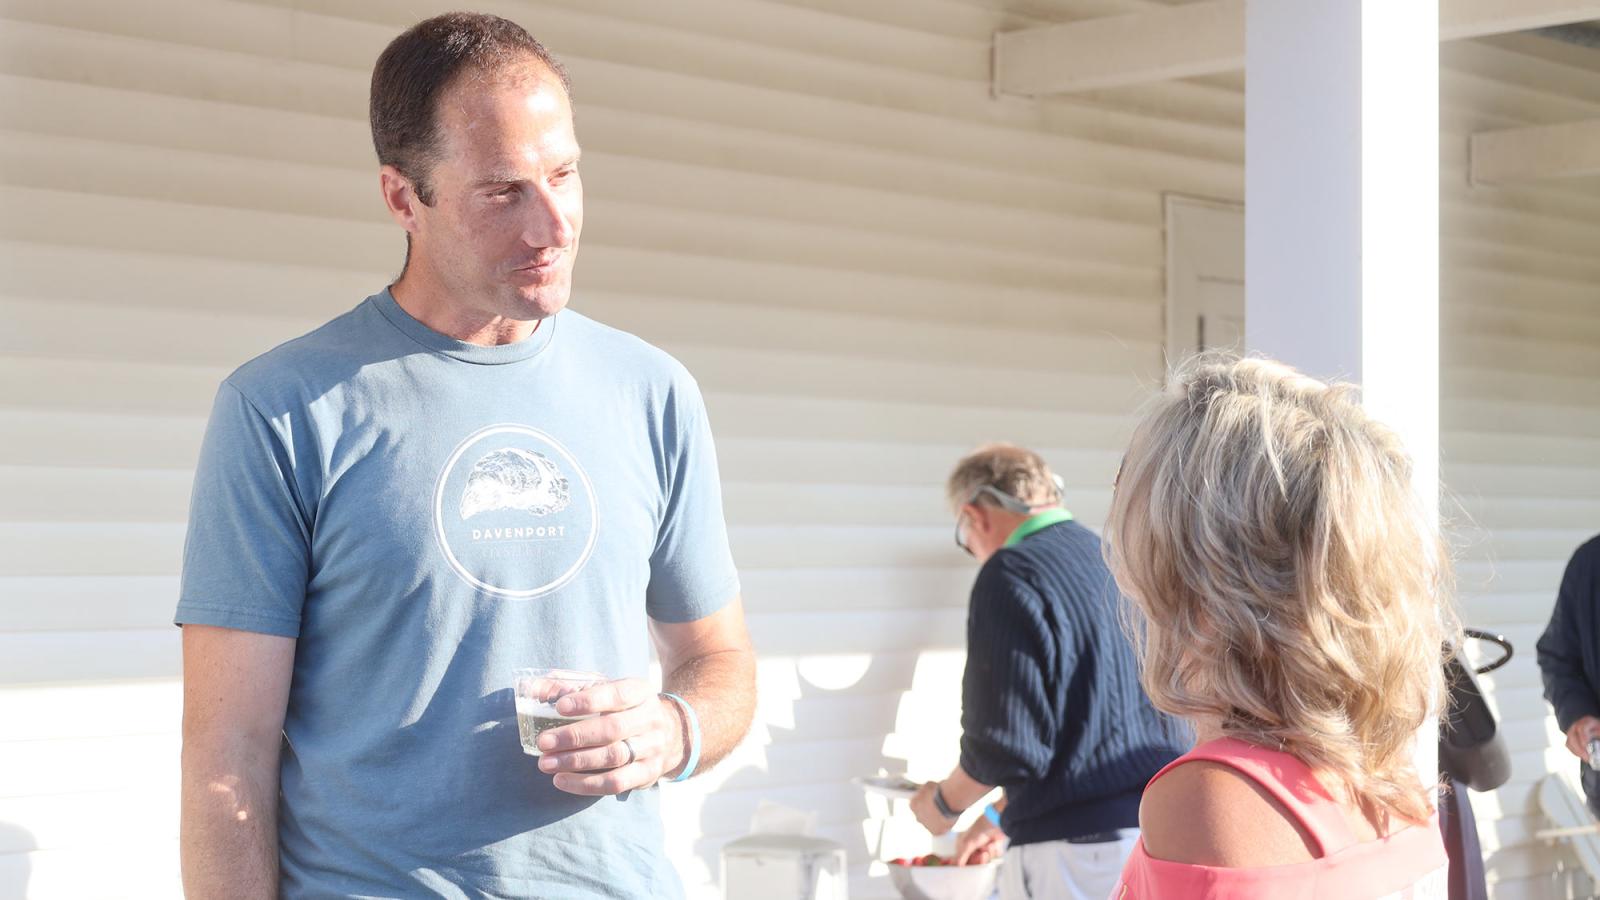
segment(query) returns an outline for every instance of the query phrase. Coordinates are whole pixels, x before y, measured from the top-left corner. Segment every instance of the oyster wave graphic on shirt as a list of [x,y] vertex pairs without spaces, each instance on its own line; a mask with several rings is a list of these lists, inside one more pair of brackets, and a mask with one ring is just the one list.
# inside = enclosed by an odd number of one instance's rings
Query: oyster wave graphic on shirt
[[487,453],[472,466],[463,492],[460,510],[462,521],[483,513],[498,511],[522,511],[541,517],[560,512],[568,507],[571,501],[569,483],[554,462],[541,453],[514,448],[504,448]]

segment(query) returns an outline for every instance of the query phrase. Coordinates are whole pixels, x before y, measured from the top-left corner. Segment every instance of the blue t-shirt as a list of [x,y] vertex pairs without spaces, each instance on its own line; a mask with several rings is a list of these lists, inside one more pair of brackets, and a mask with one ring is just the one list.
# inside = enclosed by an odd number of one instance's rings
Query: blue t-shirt
[[549,318],[523,342],[489,347],[459,342],[423,326],[383,291],[323,327],[247,363],[222,383],[196,472],[177,620],[298,638],[281,764],[280,843],[282,889],[285,896],[624,898],[681,896],[682,888],[664,857],[656,791],[595,800],[559,792],[520,747],[511,686],[514,667],[537,666],[594,670],[618,677],[646,675],[651,657],[647,619],[684,623],[712,614],[737,595],[738,583],[727,542],[714,449],[701,395],[687,371],[663,351],[569,310]]

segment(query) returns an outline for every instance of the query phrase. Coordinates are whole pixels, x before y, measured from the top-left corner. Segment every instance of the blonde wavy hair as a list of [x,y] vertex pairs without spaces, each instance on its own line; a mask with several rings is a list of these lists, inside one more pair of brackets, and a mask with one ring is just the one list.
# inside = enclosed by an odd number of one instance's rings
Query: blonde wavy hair
[[1195,359],[1176,373],[1137,429],[1123,462],[1105,530],[1106,558],[1135,615],[1130,618],[1145,688],[1156,707],[1180,718],[1214,723],[1228,736],[1284,750],[1334,779],[1328,789],[1342,791],[1375,823],[1427,821],[1433,806],[1413,762],[1416,732],[1441,707],[1443,648],[1456,632],[1448,601],[1449,562],[1436,525],[1411,487],[1411,461],[1393,433],[1364,414],[1352,385],[1323,383],[1273,361],[1212,355]]

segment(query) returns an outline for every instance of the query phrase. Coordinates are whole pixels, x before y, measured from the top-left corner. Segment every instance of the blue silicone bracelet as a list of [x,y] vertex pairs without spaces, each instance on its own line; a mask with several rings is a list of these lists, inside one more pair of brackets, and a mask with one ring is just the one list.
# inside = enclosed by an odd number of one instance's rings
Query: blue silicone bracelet
[[702,738],[698,718],[692,706],[681,696],[668,692],[662,692],[661,696],[676,702],[682,710],[690,732],[690,747],[688,759],[682,772],[671,780],[675,783],[686,781],[694,774],[700,758]]
[[1001,823],[1001,817],[1000,812],[993,804],[989,804],[985,809],[983,814],[993,825],[999,828]]

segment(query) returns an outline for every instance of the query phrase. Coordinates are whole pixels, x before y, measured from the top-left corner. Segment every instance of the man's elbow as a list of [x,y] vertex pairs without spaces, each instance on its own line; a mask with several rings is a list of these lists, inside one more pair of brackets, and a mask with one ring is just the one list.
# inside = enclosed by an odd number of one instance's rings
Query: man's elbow
[[974,744],[965,739],[962,744],[959,766],[974,781],[992,787],[1014,787],[1044,781],[1048,774],[1048,760],[995,745]]
[[241,821],[248,817],[252,806],[276,795],[281,754],[282,734],[244,729],[204,728],[185,725],[179,759],[185,791],[200,793],[190,799],[201,800],[208,796],[211,800],[226,804]]
[[740,711],[740,720],[738,724],[741,737],[748,731],[753,721],[757,702],[757,666],[754,650],[748,645],[737,651],[738,666],[735,677],[737,694],[743,701],[738,704]]
[[231,718],[186,716],[182,726],[182,757],[186,762],[191,759],[203,763],[227,762],[232,765],[248,765],[258,767],[276,767],[284,740],[281,719],[238,717]]

